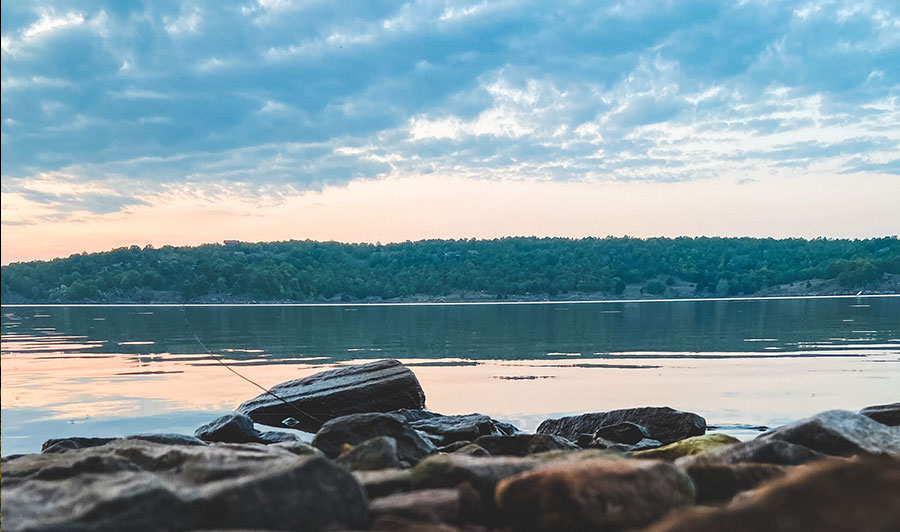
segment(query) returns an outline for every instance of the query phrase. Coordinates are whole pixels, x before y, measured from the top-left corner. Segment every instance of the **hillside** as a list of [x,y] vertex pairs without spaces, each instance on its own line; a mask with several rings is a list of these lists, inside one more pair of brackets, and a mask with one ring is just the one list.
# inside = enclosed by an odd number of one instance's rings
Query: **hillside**
[[636,297],[690,297],[819,293],[896,292],[900,273],[900,239],[893,237],[861,240],[720,238],[595,238],[577,239],[516,237],[491,240],[432,240],[383,245],[304,241],[216,244],[193,247],[132,247],[53,260],[11,264],[2,268],[2,299],[4,303],[127,302],[230,302],[269,301],[288,302],[508,299],[576,299]]

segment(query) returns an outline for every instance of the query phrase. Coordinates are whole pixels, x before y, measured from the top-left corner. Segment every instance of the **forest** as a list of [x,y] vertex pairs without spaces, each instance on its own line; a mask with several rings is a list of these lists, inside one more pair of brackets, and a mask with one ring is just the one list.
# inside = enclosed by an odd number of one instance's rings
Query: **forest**
[[2,301],[8,303],[217,302],[271,301],[276,302],[368,301],[401,300],[415,296],[437,299],[475,293],[481,298],[504,299],[578,297],[621,297],[628,287],[636,287],[643,297],[671,297],[688,293],[699,297],[751,295],[782,285],[826,280],[846,291],[878,287],[883,280],[900,273],[900,240],[894,236],[859,240],[831,239],[687,238],[647,238],[615,237],[582,239],[515,237],[487,240],[428,240],[380,245],[308,241],[211,244],[192,247],[123,247],[106,252],[78,254],[56,260],[13,263],[2,267]]

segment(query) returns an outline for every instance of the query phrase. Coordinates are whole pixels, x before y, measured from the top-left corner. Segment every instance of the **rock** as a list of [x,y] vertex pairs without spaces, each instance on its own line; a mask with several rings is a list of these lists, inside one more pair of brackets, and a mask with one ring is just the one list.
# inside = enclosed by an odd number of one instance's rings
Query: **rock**
[[593,435],[594,439],[598,437],[618,443],[633,445],[644,439],[650,439],[649,431],[645,427],[627,421],[601,427],[596,430]]
[[354,471],[353,475],[364,489],[370,499],[381,497],[400,492],[405,492],[411,490],[411,481],[412,475],[409,469],[382,469],[384,470],[362,471]]
[[482,447],[474,443],[470,443],[455,451],[457,453],[462,455],[477,456],[490,456],[490,453]]
[[443,446],[459,441],[473,441],[481,436],[492,435],[503,435],[512,434],[515,430],[513,426],[513,432],[509,432],[505,425],[500,423],[485,415],[474,414],[446,416],[440,415],[408,423],[415,429],[438,437],[440,441],[436,444]]
[[419,462],[412,470],[412,489],[453,488],[464,482],[469,482],[485,501],[489,503],[493,500],[494,489],[499,480],[545,465],[541,460],[529,457],[475,457],[456,453],[431,456]]
[[294,428],[311,432],[317,431],[326,421],[349,414],[371,412],[387,412],[402,408],[423,409],[425,401],[424,393],[413,372],[396,360],[388,359],[357,365],[338,368],[276,385],[270,391],[286,401],[289,405],[267,393],[262,394],[240,405],[237,409],[258,423],[279,427],[286,418],[295,418],[298,422]]
[[403,408],[389,411],[388,413],[396,417],[405,423],[412,423],[410,422],[425,420],[443,416],[442,414],[436,413],[426,409],[418,409]]
[[385,515],[392,515],[427,522],[434,522],[455,523],[459,521],[462,503],[460,493],[457,489],[429,489],[396,494],[372,500],[369,504],[370,515],[375,518]]
[[628,450],[632,452],[658,448],[663,445],[661,441],[646,438],[641,440],[635,444],[630,446]]
[[825,454],[841,456],[863,453],[877,454],[881,453],[900,454],[900,427],[887,426],[866,416],[843,410],[832,410],[777,428],[758,437],[760,439],[769,439],[780,440],[801,445]]
[[397,455],[397,441],[393,438],[385,436],[379,436],[364,441],[356,446],[349,452],[338,457],[336,462],[353,471],[370,470],[393,469],[402,467]]
[[343,444],[356,445],[366,440],[379,436],[388,436],[395,439],[397,444],[397,456],[399,460],[413,464],[422,458],[436,451],[435,446],[416,431],[389,414],[379,413],[367,413],[363,414],[352,414],[336,418],[326,422],[316,434],[311,444],[324,452],[326,456],[337,457]]
[[456,452],[473,443],[469,441],[461,440],[442,447],[438,447],[438,451],[444,453],[451,453]]
[[297,440],[299,441],[288,441],[278,442],[271,444],[266,444],[271,447],[285,450],[291,453],[299,456],[314,455],[324,455],[320,450],[307,443]]
[[680,457],[699,454],[724,446],[730,446],[741,442],[738,439],[721,433],[711,433],[706,435],[692,437],[660,447],[646,450],[642,450],[634,452],[634,457],[638,458],[657,459],[672,461]]
[[72,450],[101,446],[113,441],[118,438],[75,437],[68,438],[50,439],[42,443],[41,453],[60,453]]
[[259,442],[266,444],[297,442],[302,442],[299,434],[282,431],[260,431],[258,434]]
[[765,483],[755,490],[743,493],[723,509],[697,508],[676,512],[642,532],[752,532],[763,531],[796,532],[820,531],[825,532],[896,532],[900,523],[900,459],[887,456],[861,456],[851,460],[831,459],[796,468],[782,477]]
[[203,441],[196,437],[182,434],[168,433],[163,433],[155,434],[149,433],[147,434],[140,434],[127,436],[123,439],[130,440],[138,440],[167,445],[187,445],[192,446],[207,445],[207,442]]
[[686,456],[676,460],[676,464],[680,465],[697,464],[721,464],[760,463],[789,466],[802,464],[823,458],[827,455],[811,450],[806,447],[780,440],[758,438],[753,440],[737,443],[733,445],[716,448],[702,454]]
[[[391,515],[385,515],[374,520],[369,530],[384,532],[463,532],[462,530],[451,525],[440,523],[426,523],[419,521],[415,521],[400,517]],[[465,532],[474,532],[478,529],[472,529],[467,527]]]
[[525,456],[531,454],[555,450],[578,450],[577,446],[568,440],[557,436],[546,434],[513,434],[515,435],[491,436],[483,436],[476,439],[473,443],[487,451],[491,455]]
[[726,502],[739,493],[756,487],[763,482],[784,475],[787,471],[788,467],[769,464],[754,463],[730,464],[702,464],[689,466],[684,469],[694,484],[696,491],[696,503],[703,504]]
[[350,473],[321,456],[299,457],[275,446],[221,444],[194,446],[176,446],[122,439],[100,446],[54,454],[26,455],[3,463],[2,486],[4,528],[11,530],[45,531],[54,530],[104,531],[109,530],[156,530],[179,531],[224,528],[316,530],[366,527],[368,520],[366,496]]
[[645,460],[620,460],[594,459],[529,471],[501,481],[496,488],[496,503],[505,522],[517,531],[567,531],[614,530],[647,525],[673,509],[691,504],[694,499],[694,487],[689,477],[669,463]]
[[704,434],[706,430],[706,420],[697,414],[679,411],[666,407],[643,407],[594,413],[544,420],[537,429],[538,433],[558,435],[573,441],[582,433],[595,433],[599,428],[624,422],[630,422],[644,427],[649,433],[649,437],[666,444],[681,440],[685,438]]
[[900,426],[900,403],[891,403],[891,404],[871,406],[861,409],[859,413],[883,424],[891,426]]
[[249,417],[243,414],[234,412],[220,417],[196,429],[194,436],[206,442],[237,443],[253,443],[260,442],[260,432],[254,428],[253,420]]

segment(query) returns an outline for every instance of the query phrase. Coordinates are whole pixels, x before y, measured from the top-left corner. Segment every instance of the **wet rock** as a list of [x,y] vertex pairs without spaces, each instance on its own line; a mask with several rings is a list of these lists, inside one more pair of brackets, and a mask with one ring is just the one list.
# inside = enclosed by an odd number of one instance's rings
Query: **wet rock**
[[673,509],[691,504],[694,499],[694,487],[689,477],[669,463],[645,460],[618,460],[594,459],[540,469],[523,473],[501,481],[496,487],[496,501],[504,521],[514,529],[521,531],[565,531],[614,530],[647,525]]
[[794,443],[825,454],[843,456],[861,453],[877,454],[881,453],[900,454],[900,427],[887,426],[866,416],[843,410],[831,410],[775,429],[758,437],[760,439],[772,439]]
[[649,431],[645,427],[626,421],[598,428],[594,433],[594,438],[599,437],[613,442],[634,445],[644,439],[650,439]]
[[405,423],[408,423],[435,418],[443,417],[443,415],[426,409],[420,409],[403,408],[389,411],[388,413],[396,417]]
[[388,436],[396,440],[397,446],[397,457],[401,461],[413,464],[422,458],[436,451],[436,447],[419,433],[389,414],[377,413],[367,413],[365,414],[352,414],[333,419],[325,423],[315,435],[312,444],[324,452],[326,456],[336,457],[340,454],[341,446],[345,444],[356,445],[366,440],[380,436]]
[[122,439],[100,446],[54,454],[27,455],[4,462],[2,480],[4,529],[36,531],[63,530],[95,531],[108,530],[157,530],[178,531],[224,528],[319,530],[341,528],[363,528],[368,520],[365,494],[350,473],[321,456],[299,457],[275,446],[220,444],[193,446],[176,446]]
[[788,467],[770,464],[753,463],[731,464],[703,464],[687,466],[684,470],[693,482],[696,489],[696,503],[702,504],[726,502],[739,493],[756,487],[763,482],[784,475],[787,471]]
[[789,466],[802,464],[824,458],[826,455],[812,450],[806,447],[780,440],[759,438],[728,446],[720,447],[701,454],[683,457],[676,460],[677,465],[700,464],[721,464],[760,463]]
[[387,496],[396,493],[410,491],[412,474],[409,469],[382,469],[384,470],[360,471],[354,471],[353,475],[364,489],[370,499]]
[[392,515],[427,522],[434,522],[455,523],[459,521],[462,503],[460,493],[457,489],[429,489],[396,494],[372,500],[369,504],[369,511],[371,516],[376,518],[385,515]]
[[440,415],[408,423],[415,429],[438,437],[438,445],[446,445],[459,441],[473,441],[481,436],[494,435],[505,435],[515,433],[514,426],[512,433],[506,424],[502,424],[484,414],[475,414],[444,416]]
[[660,441],[652,439],[645,438],[633,445],[629,446],[629,451],[641,451],[645,450],[658,448],[664,445]]
[[468,481],[486,502],[492,501],[495,486],[500,480],[544,465],[541,460],[529,457],[475,457],[455,453],[453,454],[431,456],[419,462],[412,470],[412,485],[414,489],[452,488]]
[[891,426],[900,426],[900,403],[890,403],[892,404],[879,405],[866,407],[859,411],[859,413],[883,424]]
[[397,441],[393,438],[385,436],[378,436],[364,441],[356,446],[349,452],[338,457],[336,462],[354,471],[392,469],[401,467],[397,454]]
[[483,436],[476,439],[473,443],[487,451],[491,455],[525,456],[531,454],[555,450],[578,450],[577,446],[570,441],[554,435],[544,434],[513,434],[515,435],[491,436]]
[[220,417],[196,429],[194,436],[206,442],[237,443],[258,443],[260,439],[260,432],[254,428],[253,420],[249,417],[243,414],[237,413],[231,413]]
[[665,444],[681,440],[685,438],[704,434],[706,430],[706,420],[695,413],[678,411],[668,407],[643,407],[594,413],[544,420],[537,429],[538,433],[558,435],[574,441],[582,433],[595,433],[599,428],[624,422],[630,422],[644,427],[649,433],[649,437]]
[[730,446],[741,442],[738,439],[721,433],[713,433],[692,437],[660,447],[646,450],[635,451],[633,455],[637,458],[660,459],[669,461],[673,461],[680,457],[700,454],[724,446]]
[[267,393],[262,394],[240,405],[237,409],[258,423],[279,427],[285,418],[295,418],[298,422],[294,428],[311,432],[318,430],[324,422],[347,414],[373,412],[387,412],[403,408],[423,409],[426,396],[413,372],[397,360],[387,359],[363,364],[338,368],[276,385],[270,391],[286,401],[289,405]]
[[755,490],[743,493],[723,509],[697,508],[676,512],[643,531],[645,532],[748,532],[767,531],[790,532],[826,531],[831,532],[896,532],[900,523],[900,459],[887,456],[861,456],[851,460],[831,459],[796,468],[781,478],[767,482]]

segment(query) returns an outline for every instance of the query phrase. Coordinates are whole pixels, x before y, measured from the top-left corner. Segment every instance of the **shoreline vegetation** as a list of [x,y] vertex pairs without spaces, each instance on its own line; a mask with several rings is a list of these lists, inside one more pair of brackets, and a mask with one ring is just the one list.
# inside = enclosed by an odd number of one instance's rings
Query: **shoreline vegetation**
[[577,239],[521,237],[486,240],[427,240],[384,245],[305,241],[246,243],[234,241],[191,247],[129,247],[53,260],[15,263],[2,267],[2,303],[9,304],[88,303],[230,304],[251,303],[393,303],[520,302],[717,298],[900,294],[900,240],[893,236],[861,240],[825,239],[691,238],[591,238]]

